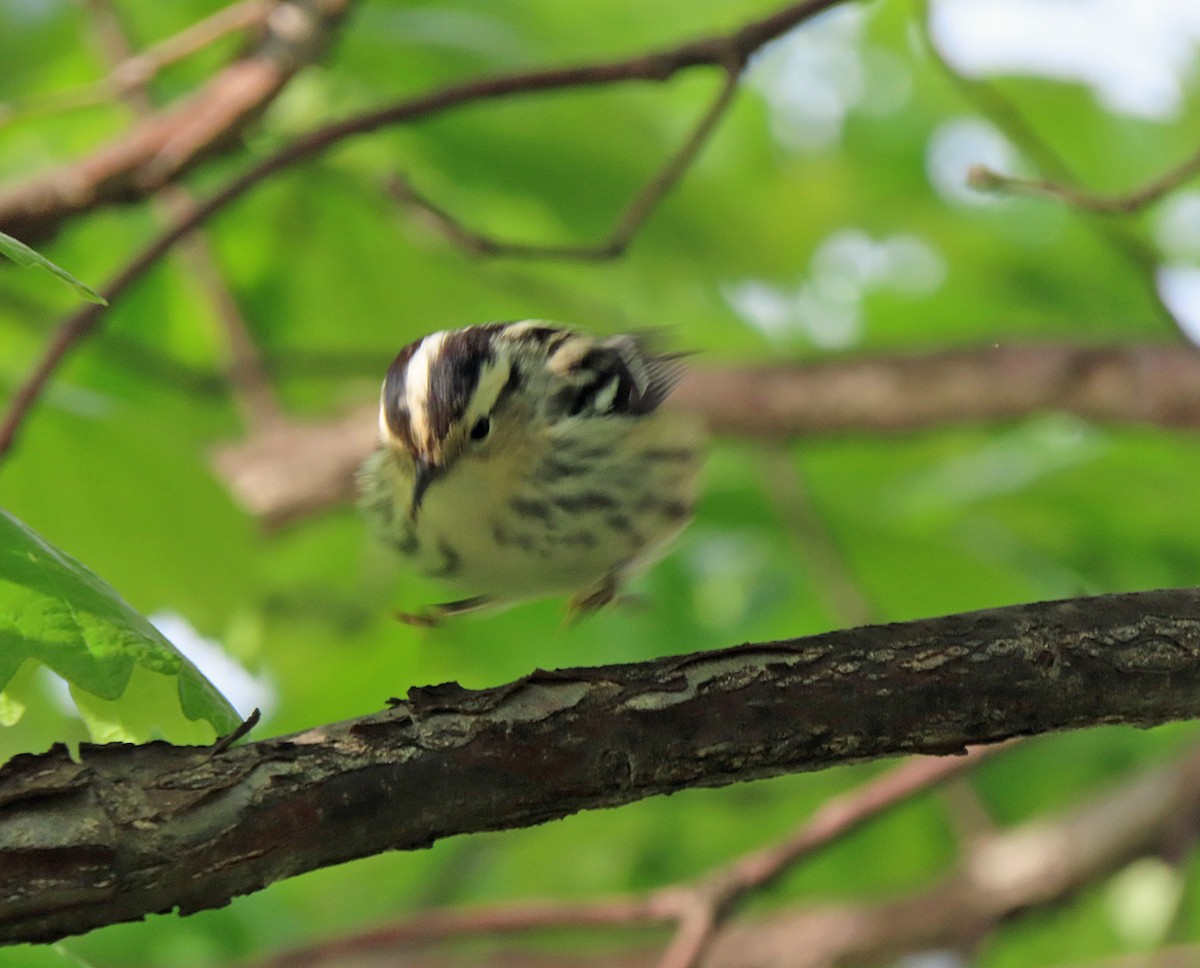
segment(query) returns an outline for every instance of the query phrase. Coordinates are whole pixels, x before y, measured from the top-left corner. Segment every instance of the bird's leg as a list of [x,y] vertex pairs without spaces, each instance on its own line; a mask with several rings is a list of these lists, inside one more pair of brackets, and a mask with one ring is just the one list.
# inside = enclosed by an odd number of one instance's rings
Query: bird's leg
[[573,625],[587,615],[612,602],[616,597],[622,582],[620,573],[616,570],[607,573],[595,584],[580,591],[569,601],[566,621],[566,625]]
[[438,626],[444,619],[484,609],[495,602],[491,596],[479,595],[459,600],[431,605],[424,611],[419,613],[397,612],[395,617],[403,623],[417,627],[430,628]]

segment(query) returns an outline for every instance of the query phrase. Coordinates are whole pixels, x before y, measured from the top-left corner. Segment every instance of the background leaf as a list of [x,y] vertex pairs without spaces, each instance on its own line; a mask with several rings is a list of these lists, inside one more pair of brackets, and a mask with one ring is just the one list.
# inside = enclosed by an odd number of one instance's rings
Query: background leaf
[[64,269],[49,260],[33,249],[16,239],[0,231],[0,253],[22,267],[36,267],[44,269],[64,282],[87,301],[107,306],[107,301],[96,291]]

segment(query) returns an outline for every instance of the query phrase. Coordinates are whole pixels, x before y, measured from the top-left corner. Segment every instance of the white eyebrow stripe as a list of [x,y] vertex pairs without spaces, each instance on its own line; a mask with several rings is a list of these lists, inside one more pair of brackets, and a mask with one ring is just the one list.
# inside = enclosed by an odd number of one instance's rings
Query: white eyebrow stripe
[[485,363],[481,369],[478,384],[471,399],[475,406],[472,412],[489,413],[496,403],[511,374],[511,364],[505,353],[499,353],[496,357]]
[[440,353],[443,344],[448,335],[448,331],[438,331],[424,338],[416,351],[408,362],[405,372],[405,399],[414,443],[421,448],[429,441],[430,427],[426,404],[429,394],[432,365]]
[[382,390],[381,391],[381,402],[378,420],[380,440],[386,442],[392,439],[392,434],[387,419],[387,412]]

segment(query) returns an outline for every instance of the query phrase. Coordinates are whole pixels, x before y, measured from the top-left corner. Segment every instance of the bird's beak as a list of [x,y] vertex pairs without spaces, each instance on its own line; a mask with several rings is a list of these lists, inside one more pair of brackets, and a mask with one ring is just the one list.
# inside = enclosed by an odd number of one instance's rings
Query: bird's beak
[[415,475],[410,512],[411,516],[415,519],[419,510],[426,491],[434,479],[440,475],[442,468],[422,458],[418,458],[415,462]]

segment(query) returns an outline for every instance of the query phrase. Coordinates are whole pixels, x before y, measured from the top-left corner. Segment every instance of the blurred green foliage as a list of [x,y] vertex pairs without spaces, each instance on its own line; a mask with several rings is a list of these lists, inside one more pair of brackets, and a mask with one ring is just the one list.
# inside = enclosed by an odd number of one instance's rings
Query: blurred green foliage
[[[674,553],[638,585],[646,603],[563,630],[561,602],[537,602],[488,618],[421,632],[390,618],[439,591],[397,571],[345,506],[268,534],[236,506],[208,462],[211,449],[245,433],[234,399],[210,379],[228,359],[222,330],[199,283],[169,259],[109,310],[103,332],[68,359],[0,473],[3,506],[108,580],[143,614],[174,612],[270,683],[277,696],[259,733],[280,733],[372,711],[416,683],[497,684],[538,668],[616,662],[828,629],[852,622],[814,545],[827,543],[873,619],[896,620],[1030,600],[1196,583],[1200,537],[1190,526],[1200,454],[1193,434],[1096,426],[1050,413],[997,426],[938,428],[894,438],[852,434],[771,445],[724,440],[714,446],[699,516]],[[931,145],[956,122],[987,123],[914,38],[910,7],[894,0],[827,16],[799,31],[857,63],[864,89],[823,141],[795,144],[807,121],[788,121],[770,101],[774,50],[765,53],[708,147],[620,259],[608,265],[470,258],[389,199],[383,184],[397,170],[473,228],[518,241],[574,243],[598,239],[703,112],[720,78],[697,69],[665,85],[641,84],[489,102],[343,144],[319,160],[270,180],[213,221],[206,232],[289,414],[315,420],[371,398],[396,349],[426,332],[484,320],[542,316],[605,332],[664,326],[706,363],[799,359],[1041,339],[1086,342],[1179,339],[1155,297],[1147,268],[1113,250],[1100,223],[1039,200],[950,200],[930,180]],[[0,953],[3,965],[210,966],[354,929],[429,904],[594,896],[683,879],[783,834],[826,799],[882,768],[872,766],[677,795],[525,830],[448,840],[425,852],[382,856],[287,881],[218,911],[112,927],[59,946]],[[244,146],[189,179],[200,194],[296,133],[384,101],[481,74],[630,55],[735,26],[771,8],[759,1],[565,4],[552,0],[434,5],[380,0],[358,5],[324,61],[291,84]],[[1200,88],[1195,71],[1182,116],[1160,123],[1109,113],[1084,87],[1024,77],[996,83],[1092,187],[1137,186],[1192,150],[1200,121]],[[1068,804],[1195,739],[1188,725],[1148,732],[1108,729],[1042,739],[986,766],[974,786],[997,822],[1012,823]],[[926,885],[955,858],[950,807],[934,795],[898,811],[797,869],[768,900],[882,897]],[[0,5],[0,100],[18,103],[104,76],[80,4],[29,1]],[[1097,888],[1064,908],[1008,927],[980,956],[983,966],[1046,964],[1123,949]],[[112,106],[16,119],[0,129],[0,176],[15,181],[80,155],[124,130],[129,112]],[[43,275],[0,265],[0,386],[6,396],[27,372],[74,296]],[[141,206],[104,211],[74,223],[41,251],[94,285],[112,276],[154,231],[156,216]],[[139,46],[172,34],[221,6],[217,0],[123,0],[118,9]],[[38,679],[42,701],[0,738],[0,758],[82,735]],[[238,45],[229,42],[169,69],[152,86],[160,102],[200,84]],[[1120,224],[1153,255],[1156,208]],[[1195,929],[1195,865],[1177,931]],[[882,253],[909,260],[867,277],[862,262]],[[748,320],[747,293],[768,307],[758,326]]]

